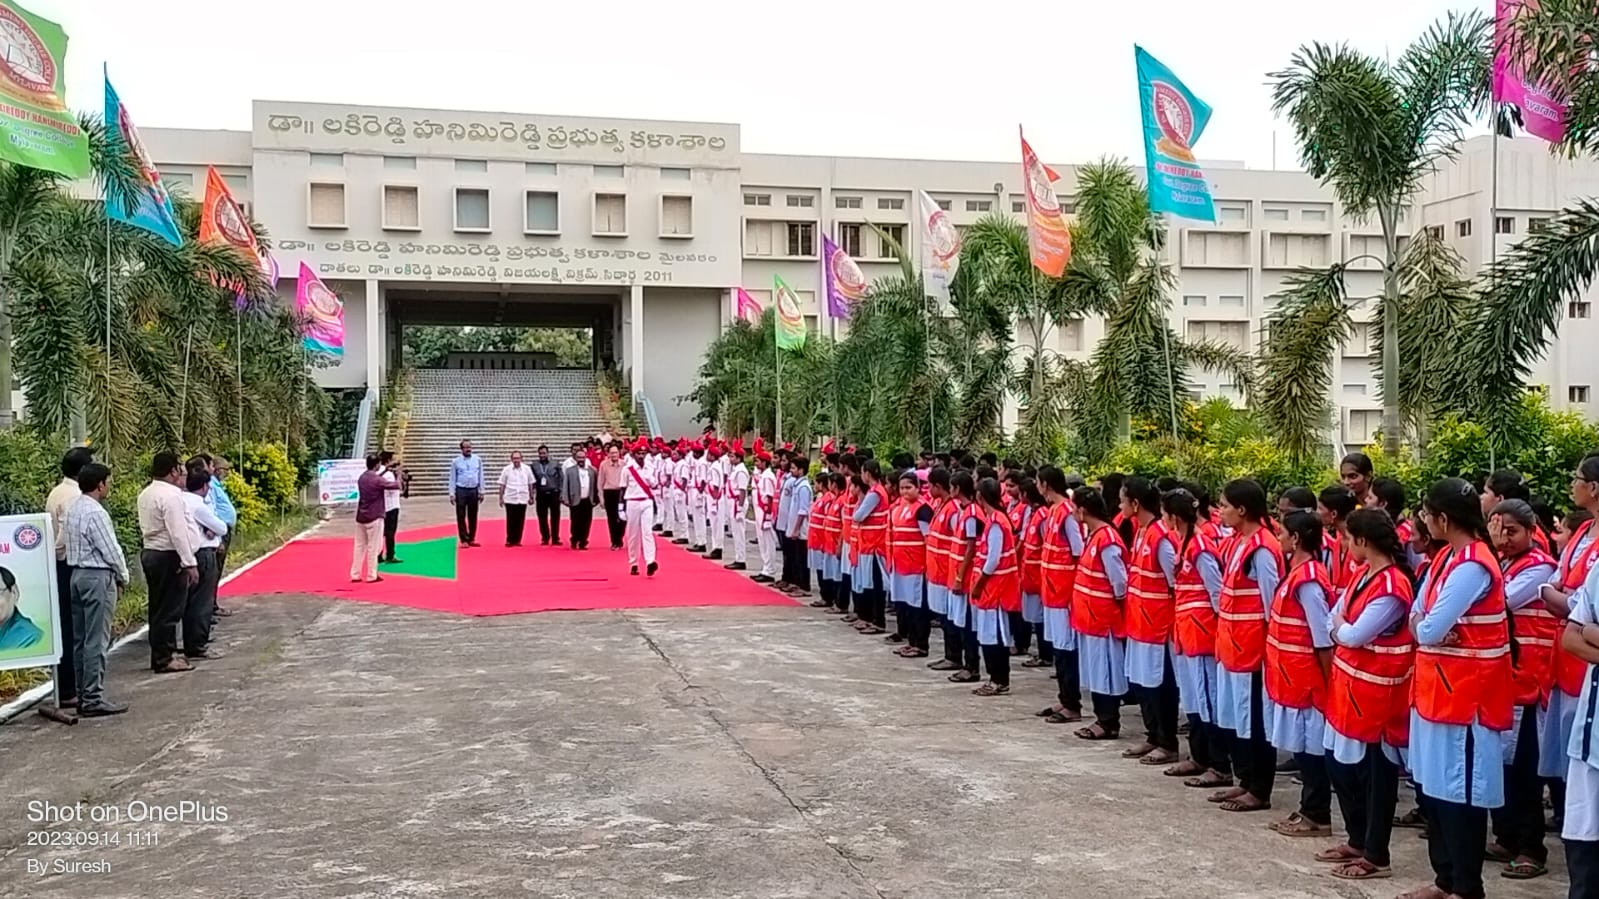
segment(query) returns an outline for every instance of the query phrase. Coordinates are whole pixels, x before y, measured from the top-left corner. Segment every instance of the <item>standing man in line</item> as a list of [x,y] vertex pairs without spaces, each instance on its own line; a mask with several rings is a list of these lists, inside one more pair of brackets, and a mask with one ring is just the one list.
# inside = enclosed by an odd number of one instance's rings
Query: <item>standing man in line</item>
[[619,445],[613,444],[606,449],[606,456],[599,468],[599,485],[603,498],[612,551],[622,549],[626,524],[621,508],[625,490],[628,485],[627,465],[622,458],[622,451]]
[[796,481],[788,472],[789,462],[792,457],[786,447],[778,451],[777,486],[778,496],[775,526],[776,546],[782,562],[781,573],[774,585],[781,590],[795,585],[787,579],[794,573],[789,558],[789,545],[793,515],[793,497]]
[[103,689],[112,615],[118,598],[129,581],[129,571],[110,516],[102,505],[110,484],[110,469],[104,465],[90,462],[83,465],[77,477],[82,497],[68,508],[63,527],[66,538],[66,562],[72,572],[71,593],[74,645],[70,657],[75,660],[80,716],[93,717],[121,714],[128,707],[104,697]]
[[707,452],[707,462],[705,466],[705,501],[707,510],[708,532],[707,548],[709,560],[721,560],[724,555],[723,549],[728,501],[727,484],[723,461],[723,450],[713,445]]
[[147,618],[152,670],[158,674],[190,671],[194,667],[178,656],[177,630],[183,618],[189,588],[200,580],[190,533],[190,520],[179,484],[187,475],[176,453],[161,450],[153,457],[150,471],[151,481],[138,496],[136,504],[142,543],[140,561],[149,594]]
[[571,548],[587,551],[594,508],[600,497],[597,472],[589,466],[585,457],[574,447],[573,463],[561,471],[562,485],[561,501],[570,509],[570,530]]
[[761,561],[761,569],[752,579],[759,583],[776,583],[778,572],[776,558],[776,535],[774,527],[777,514],[777,477],[771,466],[771,455],[763,450],[757,450],[755,457],[756,461],[754,506],[757,544]]
[[535,494],[536,512],[542,545],[560,545],[560,532],[563,479],[563,467],[550,458],[547,445],[540,445],[537,450],[538,458],[532,465]]
[[660,506],[657,527],[662,537],[669,540],[675,536],[674,524],[675,518],[673,489],[674,473],[673,449],[659,436],[656,440],[654,457],[656,477],[653,485],[660,500]]
[[692,529],[690,549],[695,552],[704,553],[708,551],[708,510],[705,496],[707,476],[706,448],[702,443],[696,442],[691,446],[690,483],[688,494]]
[[[223,483],[230,465],[225,458],[201,453],[200,458],[204,459],[211,477],[210,486],[206,494],[208,506],[229,530],[223,537],[216,553],[217,576],[219,580],[225,571],[226,560],[237,521],[237,510]],[[232,615],[232,611],[214,603],[214,617],[227,617]]]
[[71,568],[68,559],[64,522],[66,515],[82,494],[78,479],[84,467],[93,461],[93,451],[88,447],[73,447],[64,454],[60,466],[62,479],[48,494],[44,508],[51,520],[55,541],[57,599],[61,625],[62,657],[56,669],[55,682],[58,707],[70,708],[79,704],[78,682],[76,677],[75,646],[81,642],[74,629],[71,599]]
[[[379,453],[380,473],[385,486],[384,499],[385,505],[383,531],[384,551],[379,561],[394,564],[399,562],[395,553],[395,545],[404,483],[407,477],[391,450]],[[388,489],[391,484],[396,489]]]
[[748,519],[751,482],[751,475],[746,463],[741,439],[735,439],[730,446],[729,459],[731,463],[728,479],[728,500],[730,507],[728,514],[732,560],[726,567],[731,570],[742,571],[748,569],[746,564],[748,539],[746,530]]
[[479,545],[476,539],[479,507],[483,482],[481,459],[473,454],[471,441],[464,440],[459,444],[460,454],[452,462],[448,479],[448,490],[450,501],[455,507],[460,542],[462,546],[475,547]]
[[677,545],[690,545],[692,533],[689,510],[689,489],[691,481],[691,462],[687,441],[679,440],[672,464],[674,520],[673,530],[674,534],[673,543]]
[[645,446],[642,441],[633,445],[631,457],[625,467],[626,485],[624,492],[627,550],[631,576],[639,574],[639,563],[642,558],[648,576],[652,576],[659,570],[656,558],[656,539],[652,527],[655,514],[655,496],[650,484],[651,474],[645,464]]
[[513,451],[510,457],[511,462],[502,469],[497,480],[499,505],[506,510],[507,533],[505,546],[510,547],[519,546],[524,531],[527,508],[533,488],[533,474],[531,469],[523,466],[522,454],[518,451]]
[[206,499],[211,483],[211,473],[202,459],[192,460],[187,470],[187,489],[183,498],[191,519],[190,538],[195,551],[199,579],[189,587],[183,619],[182,633],[183,653],[188,660],[217,658],[209,648],[216,593],[220,578],[217,551],[230,528],[210,509]]

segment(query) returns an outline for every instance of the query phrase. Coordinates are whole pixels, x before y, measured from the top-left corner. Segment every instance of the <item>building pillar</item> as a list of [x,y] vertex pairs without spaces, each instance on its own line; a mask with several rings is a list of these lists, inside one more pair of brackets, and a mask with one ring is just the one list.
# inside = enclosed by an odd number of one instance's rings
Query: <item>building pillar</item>
[[381,320],[381,299],[378,282],[375,278],[364,281],[365,289],[364,318],[363,322],[366,351],[365,355],[366,381],[376,403],[381,398],[382,384],[382,357],[386,349],[385,332]]
[[630,287],[629,358],[631,388],[635,397],[645,392],[644,367],[644,311],[643,307],[644,289],[641,284],[635,284]]

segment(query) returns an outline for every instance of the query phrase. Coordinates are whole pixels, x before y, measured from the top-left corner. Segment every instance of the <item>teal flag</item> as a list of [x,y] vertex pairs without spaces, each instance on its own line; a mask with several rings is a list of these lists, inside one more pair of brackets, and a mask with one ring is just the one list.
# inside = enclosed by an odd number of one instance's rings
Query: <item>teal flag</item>
[[1212,222],[1216,220],[1213,200],[1205,174],[1197,162],[1193,150],[1211,115],[1211,108],[1192,94],[1169,69],[1141,48],[1134,45],[1146,155],[1149,202],[1151,210],[1194,220]]
[[30,13],[11,0],[0,0],[0,160],[79,178],[87,178],[91,171],[87,137],[66,105],[64,76],[67,36],[58,24]]
[[106,211],[110,217],[150,232],[175,245],[182,246],[182,237],[175,220],[169,195],[156,167],[142,143],[126,107],[122,104],[107,75],[105,82],[105,121],[108,143],[113,152],[120,150],[135,160],[139,174],[138,189],[129,203],[107,196]]

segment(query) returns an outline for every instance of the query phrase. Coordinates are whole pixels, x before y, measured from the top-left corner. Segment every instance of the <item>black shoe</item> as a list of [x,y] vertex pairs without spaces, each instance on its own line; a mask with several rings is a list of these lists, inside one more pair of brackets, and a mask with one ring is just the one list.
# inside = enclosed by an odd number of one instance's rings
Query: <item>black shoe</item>
[[128,711],[128,705],[107,700],[102,700],[96,704],[81,706],[78,712],[80,717],[102,717],[122,714]]
[[743,562],[734,562],[727,566],[730,570],[741,571],[747,570],[747,565]]
[[1279,773],[1290,773],[1299,771],[1299,767],[1298,760],[1292,757],[1289,757],[1276,765],[1275,770]]
[[639,568],[635,565],[630,568],[630,575],[635,576],[639,575]]
[[388,560],[388,564],[399,564],[404,560],[400,560],[397,558],[392,557]]
[[658,563],[654,562],[650,562],[647,566],[646,572],[648,576],[654,576],[658,570]]
[[707,548],[702,545],[695,545],[690,547],[691,551],[697,553],[703,554],[707,552]]
[[717,561],[721,560],[723,557],[723,551],[720,549],[716,549],[711,551],[708,557],[710,560]]
[[666,530],[662,530],[660,533],[663,538],[671,539],[674,536],[672,531]]
[[758,573],[750,578],[753,582],[765,584],[774,583],[775,579],[762,573]]
[[671,541],[675,545],[681,545],[685,546],[689,544],[689,540],[685,538],[676,538]]

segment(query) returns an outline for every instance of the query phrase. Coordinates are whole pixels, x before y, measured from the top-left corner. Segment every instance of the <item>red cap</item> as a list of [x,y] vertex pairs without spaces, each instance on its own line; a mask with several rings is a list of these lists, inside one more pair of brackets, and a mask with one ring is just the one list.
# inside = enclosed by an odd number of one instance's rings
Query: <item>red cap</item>
[[755,456],[758,460],[770,463],[772,460],[772,455],[764,450],[758,450],[755,454]]
[[791,442],[785,442],[782,446],[782,450],[788,452],[792,452],[794,449],[794,444]]
[[834,447],[835,445],[833,440],[829,438],[823,445],[821,449],[822,454],[828,454],[834,452]]
[[735,438],[729,445],[730,451],[734,454],[739,455],[743,455],[745,451],[743,445],[742,438]]
[[757,456],[758,456],[765,451],[763,437],[757,436],[754,441],[753,446],[753,450]]

